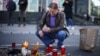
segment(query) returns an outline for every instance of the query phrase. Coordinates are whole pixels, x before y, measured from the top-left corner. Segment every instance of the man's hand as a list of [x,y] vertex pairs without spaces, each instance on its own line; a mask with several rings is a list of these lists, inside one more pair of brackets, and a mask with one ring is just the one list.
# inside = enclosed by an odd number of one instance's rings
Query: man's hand
[[44,36],[42,35],[44,35],[42,30],[39,31],[39,36],[42,37]]
[[47,27],[43,27],[42,30],[42,31],[50,33],[49,32],[52,30],[50,28],[46,26]]

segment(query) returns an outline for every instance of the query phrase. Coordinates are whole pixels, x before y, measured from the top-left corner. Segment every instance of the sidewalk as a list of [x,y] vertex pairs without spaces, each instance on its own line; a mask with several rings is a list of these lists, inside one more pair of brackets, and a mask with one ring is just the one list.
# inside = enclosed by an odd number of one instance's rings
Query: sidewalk
[[83,18],[75,17],[76,16],[73,17],[74,25],[78,25],[83,26],[81,25],[86,26],[95,26],[95,24],[89,21],[87,21]]
[[[14,26],[7,26],[7,24],[3,24],[1,25],[0,23],[0,32],[5,33],[9,33],[18,34],[16,33],[21,34],[19,33],[24,34],[34,34],[35,33],[37,29],[36,28],[37,25],[35,24],[27,24],[24,28],[23,25],[20,27],[18,27],[18,24],[14,24]],[[74,35],[79,35],[80,34],[79,29],[85,28],[89,28],[98,29],[99,31],[99,35],[100,33],[100,26],[74,26],[70,27],[70,26],[66,28],[70,31],[71,34],[74,33]]]
[[[31,45],[32,44],[37,41],[41,42],[37,37],[35,33],[36,33],[36,24],[34,25],[35,24],[31,25],[29,25],[27,24],[24,28],[23,26],[19,27],[18,26],[16,23],[14,26],[7,26],[7,24],[3,24],[1,28],[0,26],[0,35],[2,39],[0,39],[0,43],[1,41],[0,45],[1,44],[7,44],[10,45],[8,44],[14,41],[16,41],[19,45],[22,40],[25,41],[30,40],[31,41]],[[79,29],[85,28],[89,28],[98,29],[99,31],[98,40],[97,41],[97,45],[100,45],[100,40],[99,42],[100,38],[100,26],[74,26],[72,27],[67,27],[69,30],[71,34],[64,42],[64,44],[66,44],[68,46],[79,46],[80,34]],[[4,41],[6,41],[7,39],[7,42],[1,43]],[[8,40],[9,39],[11,40]]]
[[[100,52],[99,54],[100,50],[100,26],[72,26],[75,27],[71,29],[71,27],[66,27],[69,29],[70,33],[72,33],[72,35],[70,35],[66,40],[65,38],[64,45],[68,46],[67,47],[67,52],[68,54],[72,54],[74,56],[100,56]],[[9,46],[7,47],[11,46],[12,41],[13,42],[16,42],[16,46],[17,44],[18,46],[22,44],[21,43],[24,41],[30,41],[30,45],[32,45],[33,46],[37,41],[40,42],[41,45],[44,45],[36,35],[35,33],[36,31],[36,24],[31,25],[33,24],[29,25],[31,24],[27,24],[24,28],[23,26],[19,27],[18,28],[18,24],[16,24],[13,26],[7,26],[7,24],[3,24],[2,27],[0,24],[0,46]],[[81,28],[88,28],[99,29],[99,34],[97,40],[97,46],[95,51],[91,53],[92,52],[86,52],[79,49],[80,38],[80,34],[79,29],[83,29]],[[54,44],[55,46],[57,43],[57,39]],[[44,46],[43,48],[41,47],[42,50],[44,50]]]

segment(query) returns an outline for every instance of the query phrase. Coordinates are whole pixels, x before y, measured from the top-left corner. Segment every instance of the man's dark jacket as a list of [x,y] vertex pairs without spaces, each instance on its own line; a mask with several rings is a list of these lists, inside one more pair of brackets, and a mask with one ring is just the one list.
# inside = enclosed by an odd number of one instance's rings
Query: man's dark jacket
[[68,18],[72,18],[72,11],[73,1],[69,1],[68,3],[64,2],[63,4],[64,10],[65,15],[66,13],[66,20]]
[[7,10],[10,11],[15,11],[16,9],[16,5],[14,1],[9,1],[6,6]]
[[[65,30],[67,34],[68,32],[69,34],[69,32],[66,27],[66,25],[65,21],[66,23],[65,18],[65,14],[62,12],[58,12],[56,16],[55,24],[55,28],[51,28],[51,32],[49,33],[55,33],[61,30]],[[49,27],[50,27],[50,13],[48,12],[46,12],[42,17],[37,27],[38,30],[42,30],[43,26],[46,25]]]
[[[19,10],[21,10],[25,11],[27,7],[28,3],[28,1],[27,0],[19,0],[18,4],[19,6]],[[25,3],[21,4],[22,1],[23,1]]]

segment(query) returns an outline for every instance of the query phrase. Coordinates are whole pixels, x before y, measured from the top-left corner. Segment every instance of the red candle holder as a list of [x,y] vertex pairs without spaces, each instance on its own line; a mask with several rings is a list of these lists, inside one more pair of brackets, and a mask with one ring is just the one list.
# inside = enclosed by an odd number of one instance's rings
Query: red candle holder
[[45,51],[47,53],[49,53],[48,46]]
[[49,53],[53,51],[53,45],[51,43],[48,48],[48,51]]
[[38,51],[39,50],[33,50],[33,55],[36,55]]
[[61,55],[65,55],[66,53],[66,49],[64,45],[62,45],[61,50]]
[[14,42],[12,42],[12,48],[15,48],[16,47],[16,43]]
[[57,53],[57,49],[54,49],[53,52],[52,56],[57,56],[58,54]]

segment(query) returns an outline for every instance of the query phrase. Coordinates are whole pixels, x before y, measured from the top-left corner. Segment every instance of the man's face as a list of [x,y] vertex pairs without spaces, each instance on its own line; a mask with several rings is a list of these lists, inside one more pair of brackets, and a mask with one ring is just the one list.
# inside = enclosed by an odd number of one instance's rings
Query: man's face
[[51,15],[55,15],[57,13],[58,9],[50,8],[49,7],[49,11]]

